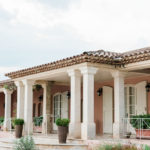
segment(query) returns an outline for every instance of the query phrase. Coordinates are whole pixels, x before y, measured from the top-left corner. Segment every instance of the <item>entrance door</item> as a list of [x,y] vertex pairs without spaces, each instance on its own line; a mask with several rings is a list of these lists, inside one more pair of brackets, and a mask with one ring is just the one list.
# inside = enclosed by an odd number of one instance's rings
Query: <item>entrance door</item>
[[103,133],[112,133],[113,119],[113,112],[112,114],[113,110],[113,106],[112,104],[113,96],[113,91],[112,87],[104,86],[103,89]]
[[57,127],[55,123],[58,118],[68,118],[68,101],[66,92],[64,93],[60,93],[55,95],[53,99],[53,112],[54,116],[53,121],[53,130],[57,130]]

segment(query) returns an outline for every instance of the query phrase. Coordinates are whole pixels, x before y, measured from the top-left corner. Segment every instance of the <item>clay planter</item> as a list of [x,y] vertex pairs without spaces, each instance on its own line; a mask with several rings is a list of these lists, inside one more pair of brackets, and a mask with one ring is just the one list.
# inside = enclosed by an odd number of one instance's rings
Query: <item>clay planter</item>
[[21,138],[22,137],[23,125],[16,125],[15,127],[16,131],[15,129],[15,134],[16,138]]
[[59,143],[66,143],[67,136],[68,132],[68,127],[60,126],[58,126],[58,133]]
[[136,138],[141,138],[139,137],[143,138],[150,139],[150,129],[140,129],[142,130],[136,129]]

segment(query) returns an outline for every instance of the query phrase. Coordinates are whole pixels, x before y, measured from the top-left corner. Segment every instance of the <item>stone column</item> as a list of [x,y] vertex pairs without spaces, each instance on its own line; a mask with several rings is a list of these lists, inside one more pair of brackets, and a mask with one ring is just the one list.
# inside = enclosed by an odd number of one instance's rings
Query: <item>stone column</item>
[[70,137],[76,138],[80,138],[81,136],[81,75],[79,71],[75,70],[68,70],[68,73],[71,78],[71,121],[69,127],[69,133]]
[[20,81],[16,81],[15,83],[17,87],[17,118],[22,118],[23,120],[24,116],[24,86],[22,82]]
[[25,90],[24,93],[25,91],[24,96],[25,96],[24,99],[24,116],[25,126],[24,130],[25,134],[32,134],[33,132],[33,89],[34,81],[28,80],[24,80],[21,82],[23,82]]
[[82,69],[81,67],[81,72],[83,75],[83,122],[81,128],[82,129],[81,133],[82,139],[86,139],[85,140],[94,138],[96,134],[96,126],[94,120],[94,73],[95,75],[98,69],[93,67],[83,67]]
[[124,78],[125,74],[118,71],[114,71],[113,73],[112,71],[112,75],[114,78],[114,116],[113,133],[113,137],[116,138],[120,138],[122,136],[123,130],[123,119],[125,116],[125,112],[124,95]]
[[42,84],[43,90],[43,118],[42,129],[42,133],[44,134],[51,133],[52,129],[52,125],[51,112],[52,107],[51,104],[52,100],[51,99],[51,89],[54,83],[55,82],[49,81],[46,82]]
[[5,99],[5,108],[4,123],[4,130],[10,130],[11,128],[11,97],[12,91],[4,89]]

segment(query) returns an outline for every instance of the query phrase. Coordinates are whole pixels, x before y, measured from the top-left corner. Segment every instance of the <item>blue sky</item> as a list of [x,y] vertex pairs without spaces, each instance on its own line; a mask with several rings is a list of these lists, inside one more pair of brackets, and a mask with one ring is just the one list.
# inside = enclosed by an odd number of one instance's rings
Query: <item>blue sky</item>
[[150,32],[149,28],[150,24],[150,1],[148,0],[101,0],[12,0],[0,0],[0,79],[4,79],[3,74],[10,71],[41,64],[49,62],[66,57],[82,53],[83,51],[103,49],[107,50],[120,52],[150,46]]

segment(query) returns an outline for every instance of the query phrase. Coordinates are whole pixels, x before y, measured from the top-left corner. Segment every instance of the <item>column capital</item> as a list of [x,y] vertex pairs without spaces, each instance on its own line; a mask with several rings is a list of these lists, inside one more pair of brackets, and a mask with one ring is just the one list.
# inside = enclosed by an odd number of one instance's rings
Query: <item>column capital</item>
[[80,70],[82,74],[94,74],[92,75],[96,74],[97,70],[98,72],[98,68],[85,66],[86,67],[81,67]]
[[69,76],[79,76],[80,78],[81,74],[79,70],[72,69],[68,69],[70,70],[67,70]]
[[54,85],[55,81],[44,81],[39,84],[43,87],[41,88],[46,88],[47,85],[51,85],[50,86]]
[[111,74],[113,77],[114,78],[119,77],[123,77],[124,78],[127,74],[127,72],[123,72],[116,70],[118,71],[113,70],[112,69]]
[[7,95],[8,94],[12,94],[14,92],[11,90],[7,89],[3,89],[4,94]]
[[33,86],[35,82],[34,80],[28,80],[24,79],[26,80],[22,80],[23,85],[29,85]]
[[15,81],[15,85],[18,87],[20,87],[24,86],[22,81]]

